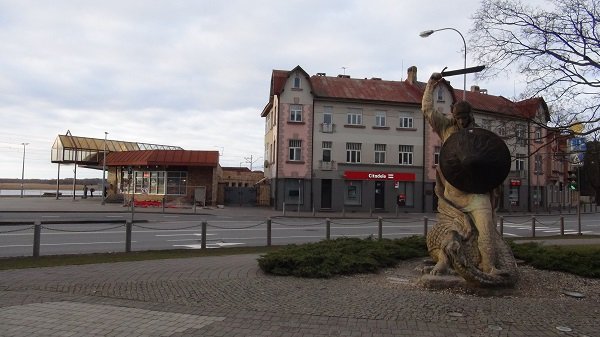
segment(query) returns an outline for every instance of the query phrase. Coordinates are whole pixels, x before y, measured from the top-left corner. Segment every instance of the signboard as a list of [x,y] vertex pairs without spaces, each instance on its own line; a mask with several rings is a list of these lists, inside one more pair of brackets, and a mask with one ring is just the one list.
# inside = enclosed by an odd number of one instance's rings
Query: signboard
[[510,182],[510,186],[521,186],[521,180],[513,179],[511,179]]
[[583,165],[584,157],[586,149],[586,137],[576,137],[569,140],[570,144],[570,161],[572,165],[578,166]]
[[344,171],[343,178],[350,180],[382,180],[405,181],[415,181],[417,176],[413,173],[389,172],[380,172],[358,171]]

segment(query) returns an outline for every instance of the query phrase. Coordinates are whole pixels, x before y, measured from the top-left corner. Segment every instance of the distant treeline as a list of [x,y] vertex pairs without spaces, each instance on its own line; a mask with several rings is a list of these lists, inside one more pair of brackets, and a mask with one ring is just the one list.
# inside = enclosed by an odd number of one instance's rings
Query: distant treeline
[[[57,179],[24,179],[23,182],[26,183],[47,184],[56,185]],[[77,179],[77,184],[97,185],[102,183],[102,179],[98,178],[86,178],[84,179]],[[21,179],[11,178],[0,178],[0,183],[21,183]],[[73,184],[73,178],[66,178],[64,179],[60,179],[60,185],[64,185]]]

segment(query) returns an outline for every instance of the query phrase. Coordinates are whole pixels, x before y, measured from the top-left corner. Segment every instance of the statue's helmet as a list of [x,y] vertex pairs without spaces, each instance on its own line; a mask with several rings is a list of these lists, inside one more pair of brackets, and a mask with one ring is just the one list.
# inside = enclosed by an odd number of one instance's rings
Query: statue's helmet
[[496,134],[488,130],[480,128],[464,128],[451,135],[444,143],[440,152],[440,168],[445,179],[456,188],[469,193],[486,193],[500,185],[507,178],[511,165],[510,152],[504,141]]

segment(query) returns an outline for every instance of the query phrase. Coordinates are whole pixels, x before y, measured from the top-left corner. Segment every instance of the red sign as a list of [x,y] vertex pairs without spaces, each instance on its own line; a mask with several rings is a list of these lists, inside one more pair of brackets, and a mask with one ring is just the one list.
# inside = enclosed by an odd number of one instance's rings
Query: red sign
[[521,182],[520,180],[512,179],[510,181],[510,186],[521,186]]
[[417,176],[413,173],[387,172],[378,172],[356,171],[345,171],[343,175],[344,179],[355,180],[382,180],[405,181],[415,181]]

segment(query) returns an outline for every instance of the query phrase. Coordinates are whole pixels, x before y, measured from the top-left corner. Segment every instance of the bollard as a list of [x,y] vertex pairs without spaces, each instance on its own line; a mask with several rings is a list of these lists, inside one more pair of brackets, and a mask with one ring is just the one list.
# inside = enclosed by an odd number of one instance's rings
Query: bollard
[[284,201],[282,205],[283,216],[287,215],[286,214],[286,206]]
[[197,203],[194,199],[193,212],[195,215],[196,213]]
[[135,205],[134,200],[132,197],[131,212],[131,217],[130,222],[133,223],[134,221]]
[[503,237],[503,233],[504,221],[504,217],[502,216],[500,216],[500,231],[501,237]]
[[35,221],[34,226],[34,234],[33,253],[33,257],[39,257],[40,252],[41,238],[41,222],[39,221]]
[[531,223],[532,238],[533,237],[535,237],[535,222],[536,220],[534,216],[532,216]]
[[562,215],[560,218],[560,230],[561,236],[564,236],[564,218]]
[[126,227],[125,252],[127,253],[131,252],[132,232],[132,222],[130,222],[126,221]]
[[313,204],[312,211],[312,216],[315,217],[315,208]]
[[373,209],[374,208],[370,207],[369,212],[369,217],[372,217],[373,215]]
[[396,218],[397,218],[399,214],[399,208],[397,204],[395,208],[395,212]]
[[330,220],[328,217],[326,220],[326,239],[329,240],[330,238],[330,231],[331,229]]
[[345,206],[343,206],[342,211],[342,217],[345,218]]
[[268,218],[267,221],[267,246],[271,246],[272,242],[271,243],[272,237],[272,222],[271,218]]
[[206,221],[202,221],[201,226],[201,249],[204,250],[206,249],[206,241],[207,223]]
[[428,231],[428,219],[426,216],[422,219],[424,219],[424,236],[427,237]]
[[382,240],[382,219],[383,221],[382,217],[378,217],[378,240]]
[[162,212],[164,215],[165,211],[165,199],[163,196],[162,201]]

